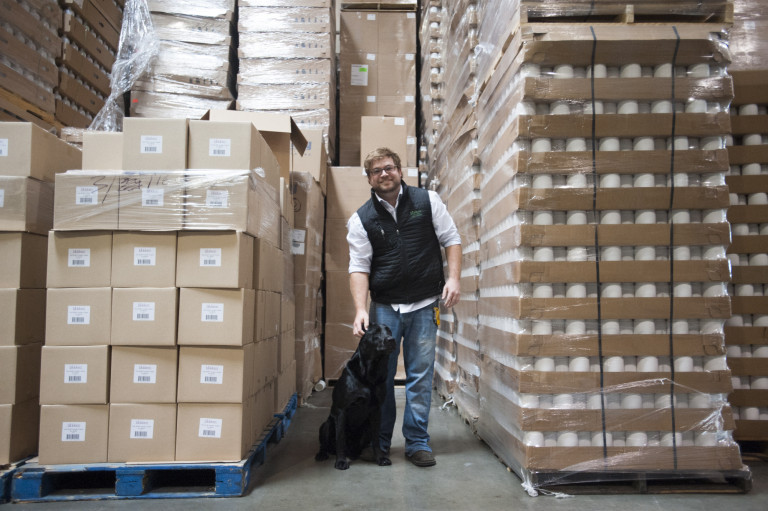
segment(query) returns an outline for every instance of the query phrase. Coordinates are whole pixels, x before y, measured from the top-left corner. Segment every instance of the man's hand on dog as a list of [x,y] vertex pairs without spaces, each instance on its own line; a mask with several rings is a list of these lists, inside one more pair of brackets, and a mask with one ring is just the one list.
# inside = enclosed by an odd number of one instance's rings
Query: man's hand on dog
[[353,334],[360,339],[368,328],[369,324],[369,316],[367,312],[363,310],[364,311],[357,311],[353,326]]

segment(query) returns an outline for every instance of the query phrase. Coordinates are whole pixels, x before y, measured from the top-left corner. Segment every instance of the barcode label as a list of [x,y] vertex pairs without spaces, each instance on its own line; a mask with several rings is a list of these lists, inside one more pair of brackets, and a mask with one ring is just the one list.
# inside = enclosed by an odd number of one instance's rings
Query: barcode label
[[204,322],[223,322],[224,303],[203,303],[201,313],[201,320]]
[[4,189],[0,189],[0,208],[3,208],[4,206],[5,191]]
[[134,266],[156,266],[156,247],[134,247]]
[[135,439],[153,439],[154,419],[131,419],[130,430],[130,438]]
[[64,364],[64,383],[87,383],[88,364]]
[[156,188],[148,189],[144,188],[146,189],[142,189],[142,206],[147,207],[159,207],[164,206],[164,189],[160,188]]
[[368,65],[362,64],[352,64],[351,67],[350,86],[367,86],[369,74],[368,69],[369,69]]
[[221,438],[223,420],[215,418],[200,418],[199,425],[199,432],[197,436],[207,438]]
[[62,427],[61,438],[62,442],[70,442],[75,441],[80,442],[84,442],[86,438],[86,422],[62,422]]
[[206,206],[210,208],[226,208],[229,206],[229,202],[228,198],[229,192],[226,190],[207,190],[206,195]]
[[231,139],[213,138],[209,138],[209,156],[216,157],[227,157],[231,156]]
[[200,267],[221,267],[222,263],[222,248],[200,248]]
[[0,138],[0,157],[7,157],[8,155],[9,143],[9,139],[5,138]]
[[90,267],[90,263],[91,255],[89,248],[69,248],[68,251],[68,267]]
[[133,321],[155,321],[155,302],[133,302]]
[[140,154],[162,154],[163,150],[163,137],[161,136],[144,135],[140,137]]
[[134,364],[133,383],[140,383],[155,384],[157,380],[157,364]]
[[75,192],[75,201],[76,205],[95,205],[98,201],[98,187],[94,186],[77,186]]
[[217,365],[201,364],[201,371],[200,384],[223,384],[224,365]]
[[86,325],[90,324],[90,306],[76,305],[68,306],[67,317],[67,324],[72,325]]

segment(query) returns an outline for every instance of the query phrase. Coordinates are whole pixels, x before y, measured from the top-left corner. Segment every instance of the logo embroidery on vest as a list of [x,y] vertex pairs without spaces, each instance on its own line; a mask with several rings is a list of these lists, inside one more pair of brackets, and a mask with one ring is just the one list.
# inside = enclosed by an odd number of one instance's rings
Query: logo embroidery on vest
[[423,216],[423,210],[412,210],[410,213],[410,218],[417,218]]

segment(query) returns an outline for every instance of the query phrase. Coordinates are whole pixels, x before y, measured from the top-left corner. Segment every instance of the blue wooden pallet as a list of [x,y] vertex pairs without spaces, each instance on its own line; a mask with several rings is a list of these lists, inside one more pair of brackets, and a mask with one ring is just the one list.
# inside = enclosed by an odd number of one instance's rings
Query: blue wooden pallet
[[5,465],[0,469],[0,504],[7,502],[10,500],[13,475],[18,471],[19,467],[28,462],[31,457],[17,462]]
[[244,495],[249,486],[252,470],[265,463],[268,442],[279,442],[285,434],[288,423],[295,413],[297,400],[295,395],[289,402],[283,413],[277,414],[244,460],[232,463],[164,463],[142,464],[108,463],[60,465],[40,465],[36,463],[29,463],[19,468],[13,476],[11,491],[12,502],[36,502],[59,501],[179,498],[222,497],[235,497]]

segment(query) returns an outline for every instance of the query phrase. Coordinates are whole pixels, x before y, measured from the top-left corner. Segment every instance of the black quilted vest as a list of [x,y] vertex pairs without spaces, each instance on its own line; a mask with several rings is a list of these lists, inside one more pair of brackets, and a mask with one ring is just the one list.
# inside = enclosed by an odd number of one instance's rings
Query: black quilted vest
[[397,207],[397,223],[387,210],[382,206],[372,189],[370,198],[357,212],[373,247],[373,254],[369,282],[372,301],[383,304],[412,303],[441,294],[445,282],[444,278],[441,248],[433,226],[429,195],[426,190],[409,187],[402,182],[403,193]]

